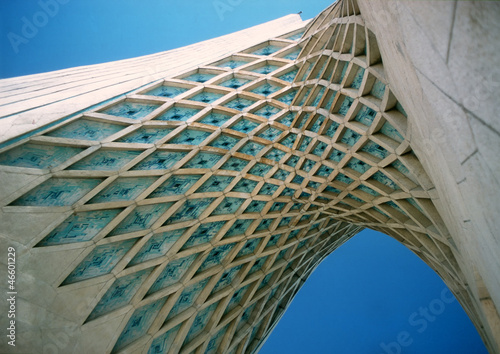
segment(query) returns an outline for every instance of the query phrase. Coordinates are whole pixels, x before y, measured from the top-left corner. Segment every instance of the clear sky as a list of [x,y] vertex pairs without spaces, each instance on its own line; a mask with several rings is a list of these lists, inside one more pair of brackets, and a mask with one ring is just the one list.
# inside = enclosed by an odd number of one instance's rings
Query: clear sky
[[[310,277],[263,348],[260,353],[351,353],[355,354],[412,353],[487,353],[475,329],[456,300],[450,299],[447,288],[436,274],[407,249],[391,238],[372,231],[363,231],[327,258]],[[134,57],[175,48],[236,31],[289,14],[303,11],[302,18],[307,19],[313,17],[330,4],[329,0],[75,0],[0,0],[0,77],[4,78]],[[434,309],[434,313],[425,313],[426,308]]]

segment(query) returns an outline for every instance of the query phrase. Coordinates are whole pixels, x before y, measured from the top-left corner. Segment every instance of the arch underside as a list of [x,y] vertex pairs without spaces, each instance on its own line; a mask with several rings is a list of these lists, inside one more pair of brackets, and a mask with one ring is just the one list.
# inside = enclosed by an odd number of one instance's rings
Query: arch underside
[[458,252],[432,200],[437,195],[434,186],[413,150],[407,136],[408,116],[388,83],[374,33],[366,27],[355,1],[340,1],[324,11],[303,30],[288,33],[218,61],[141,88],[118,100],[112,101],[61,122],[0,150],[1,170],[30,176],[30,182],[3,200],[3,213],[29,218],[33,213],[50,215],[54,219],[47,226],[42,223],[25,256],[29,268],[30,257],[50,257],[55,265],[52,289],[46,293],[51,314],[79,323],[70,336],[92,338],[94,346],[107,352],[251,352],[259,348],[311,272],[330,253],[365,227],[388,234],[412,250],[444,279],[481,333],[479,314],[457,262]]

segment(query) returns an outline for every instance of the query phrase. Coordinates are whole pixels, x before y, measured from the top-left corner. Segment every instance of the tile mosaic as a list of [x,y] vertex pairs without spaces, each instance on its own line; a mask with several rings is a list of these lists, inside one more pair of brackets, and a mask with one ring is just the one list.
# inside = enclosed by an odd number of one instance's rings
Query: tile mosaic
[[202,91],[202,92],[194,96],[189,98],[189,100],[194,101],[202,102],[208,104],[214,102],[220,98],[224,96],[224,94],[223,93],[219,93],[207,91]]
[[49,169],[57,166],[83,151],[83,148],[59,146],[37,144],[31,143],[27,143],[8,150],[0,155],[0,165],[3,165],[17,167],[23,167],[43,169]]
[[81,118],[43,135],[71,139],[78,139],[83,140],[98,141],[116,133],[124,128],[124,126],[100,121],[97,121]]
[[266,105],[261,108],[253,112],[253,114],[260,116],[267,119],[271,118],[273,116],[281,111],[281,109],[277,107],[269,105]]
[[175,137],[167,142],[167,144],[175,144],[196,145],[200,145],[207,137],[211,135],[211,132],[202,131],[202,130],[189,129],[185,129]]
[[180,160],[187,155],[187,152],[183,152],[164,150],[157,150],[144,159],[139,163],[132,168],[132,170],[157,170],[168,169],[174,166]]
[[255,220],[251,219],[239,219],[235,221],[235,222],[229,229],[224,236],[224,238],[226,238],[244,234],[245,232],[252,223]]
[[126,150],[115,150],[101,149],[86,157],[67,168],[69,170],[94,170],[105,171],[120,170],[124,166],[142,153],[142,151]]
[[253,155],[251,156],[256,156],[265,146],[261,144],[251,141],[250,141],[243,145],[238,151],[244,154]]
[[145,117],[151,113],[160,106],[159,105],[138,103],[125,101],[100,111],[100,113],[126,118],[133,119],[140,119]]
[[91,199],[88,203],[90,204],[123,201],[129,201],[135,199],[147,189],[151,184],[157,180],[157,177],[123,177],[117,179]]
[[169,313],[166,320],[169,320],[193,305],[197,298],[203,290],[208,282],[210,278],[206,278],[197,283],[196,283],[185,288],[179,297]]
[[186,228],[181,229],[163,232],[155,234],[149,239],[129,263],[128,266],[134,265],[154,259],[165,255],[179,239],[183,234]]
[[149,304],[143,306],[135,310],[117,341],[112,352],[115,353],[146,334],[150,326],[151,326],[157,315],[165,303],[167,298],[165,297]]
[[173,129],[154,127],[141,127],[132,133],[124,137],[117,140],[118,142],[133,143],[153,144],[164,137],[168,134],[173,131]]
[[110,273],[116,265],[134,245],[137,239],[129,239],[127,240],[106,244],[95,247],[93,251],[85,257],[85,258],[67,277],[62,284],[63,285],[71,284]]
[[221,264],[223,260],[235,246],[234,242],[233,244],[227,244],[220,246],[216,247],[210,252],[206,258],[200,266],[196,272],[199,273],[214,266]]
[[111,209],[109,210],[104,210],[81,212],[71,215],[63,222],[52,231],[41,241],[37,245],[38,247],[43,246],[51,246],[70,243],[83,242],[91,240],[124,209]]
[[186,88],[169,85],[162,85],[144,93],[145,95],[158,96],[163,97],[174,98],[179,95],[189,90]]
[[150,205],[138,206],[110,233],[110,237],[111,236],[148,229],[154,222],[168,210],[173,203],[164,203],[160,204],[154,204]]
[[246,160],[241,159],[233,157],[231,157],[231,158],[227,160],[221,168],[222,169],[236,171],[240,172],[241,171],[248,165],[248,161]]
[[217,235],[221,228],[225,225],[226,221],[221,221],[217,222],[213,222],[200,225],[193,233],[190,237],[184,244],[181,249],[182,250],[205,243],[209,242]]
[[232,181],[235,177],[225,176],[212,176],[206,182],[205,181],[201,187],[196,190],[196,193],[215,192],[223,192],[226,188]]
[[95,178],[51,178],[31,190],[10,204],[10,205],[21,206],[68,206],[72,205],[79,200],[103,181],[103,179]]
[[235,89],[237,89],[246,84],[252,81],[248,79],[246,79],[233,77],[233,78],[226,80],[218,84],[220,86]]
[[221,155],[203,152],[200,152],[192,158],[181,167],[185,169],[188,168],[203,168],[208,169],[213,167],[222,157]]
[[240,198],[226,197],[214,210],[211,215],[213,215],[234,214],[244,202],[246,200]]
[[196,82],[203,83],[211,79],[216,76],[215,74],[203,73],[196,73],[183,78],[183,80],[193,81]]
[[194,254],[189,256],[175,260],[169,262],[148,291],[148,295],[152,294],[178,282],[184,275],[188,271],[190,266],[195,260],[198,254]]
[[231,117],[231,116],[224,114],[212,112],[199,121],[201,123],[212,125],[220,127],[221,126],[227,121],[232,118]]
[[179,106],[174,106],[169,109],[164,113],[154,118],[155,120],[168,121],[185,121],[197,114],[201,111],[200,109],[190,108]]
[[244,98],[238,97],[224,104],[223,106],[237,110],[242,111],[255,103],[256,101]]
[[180,324],[179,324],[162,335],[153,340],[152,344],[148,351],[148,354],[163,354],[168,352],[174,343],[175,338],[181,326]]
[[148,268],[116,279],[112,285],[103,296],[87,319],[89,321],[107,314],[128,304],[142,284],[151,273],[154,268]]
[[203,212],[212,202],[215,198],[205,198],[203,199],[194,199],[186,200],[182,206],[171,216],[167,219],[164,225],[168,225],[189,220],[198,219]]
[[148,198],[157,198],[161,197],[177,195],[181,195],[187,192],[203,175],[173,175],[164,182],[156,189],[152,193],[148,195]]

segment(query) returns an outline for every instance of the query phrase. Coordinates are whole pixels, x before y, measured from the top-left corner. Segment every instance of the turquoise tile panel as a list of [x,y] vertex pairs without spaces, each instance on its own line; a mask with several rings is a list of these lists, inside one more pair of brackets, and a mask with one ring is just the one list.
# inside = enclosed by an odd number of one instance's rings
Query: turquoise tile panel
[[347,164],[346,163],[346,167],[352,168],[354,170],[362,174],[364,173],[371,168],[371,166],[355,158],[351,158]]
[[170,85],[163,85],[158,87],[144,93],[145,95],[158,96],[163,97],[174,98],[179,95],[187,91],[188,91],[188,89],[180,87],[178,87]]
[[207,137],[211,135],[211,132],[204,131],[192,129],[185,129],[179,134],[175,137],[167,142],[167,144],[179,144],[194,145],[198,145],[202,143]]
[[224,134],[222,134],[210,143],[207,145],[227,150],[231,150],[240,140],[234,137]]
[[175,338],[181,326],[180,324],[153,340],[152,344],[148,351],[148,354],[163,354],[168,353],[170,349],[174,343]]
[[278,149],[270,149],[264,156],[264,157],[278,162],[279,161],[286,155],[286,152],[283,151]]
[[261,124],[245,119],[241,119],[235,124],[231,126],[231,129],[241,132],[246,134],[250,132],[258,126]]
[[208,278],[185,288],[174,305],[167,317],[167,321],[188,308],[193,305],[198,296],[202,292],[209,280]]
[[252,54],[256,55],[267,56],[272,54],[280,50],[282,48],[274,45],[268,45],[255,51],[250,54]]
[[175,223],[194,219],[198,219],[203,212],[212,202],[215,198],[207,198],[203,199],[196,199],[186,200],[182,206],[169,218],[167,220],[164,225],[167,225]]
[[79,161],[67,168],[69,170],[89,170],[108,171],[119,170],[128,163],[138,156],[143,151],[123,150],[111,150],[101,149]]
[[135,199],[147,189],[151,184],[157,180],[157,177],[124,177],[117,179],[108,186],[89,201],[88,204],[123,201],[129,201]]
[[113,349],[113,352],[117,352],[146,334],[159,312],[165,303],[167,298],[165,297],[149,304],[143,306],[135,310],[117,341]]
[[265,105],[265,106],[253,112],[253,114],[260,116],[264,118],[268,119],[275,115],[276,114],[281,111],[281,109],[274,106],[269,105]]
[[265,146],[261,144],[252,141],[248,141],[242,148],[241,147],[238,151],[242,153],[254,156],[256,156]]
[[280,68],[279,66],[275,65],[265,65],[263,66],[252,70],[253,72],[266,75],[275,71]]
[[245,232],[252,223],[255,220],[251,219],[244,219],[246,220],[239,219],[241,220],[236,220],[234,224],[229,229],[226,233],[224,237],[227,238],[227,237],[231,237],[239,235],[246,233]]
[[130,262],[128,266],[134,265],[154,259],[165,255],[179,239],[183,234],[186,228],[181,229],[163,232],[153,235],[144,245],[140,250],[134,257]]
[[367,126],[371,126],[375,117],[377,113],[377,112],[366,106],[362,106],[362,107],[357,114],[355,118],[355,120]]
[[232,181],[235,177],[225,176],[212,176],[199,188],[196,191],[196,193],[215,192],[223,192],[226,188]]
[[201,120],[198,122],[205,124],[217,126],[221,126],[232,117],[230,116],[225,114],[217,113],[212,112],[206,116]]
[[133,232],[147,229],[161,216],[168,210],[173,203],[163,203],[161,204],[156,204],[140,206],[136,207],[111,233],[111,236]]
[[85,258],[71,273],[64,281],[63,285],[71,284],[110,273],[116,265],[134,245],[137,239],[131,239],[127,240],[98,246],[89,254]]
[[67,178],[51,178],[28,192],[9,205],[24,206],[68,206],[72,205],[88,193],[104,180],[103,179]]
[[167,121],[185,121],[192,117],[201,111],[201,110],[193,108],[190,108],[178,106],[174,106],[161,115],[155,118],[156,120]]
[[236,277],[243,266],[241,265],[240,265],[225,271],[212,290],[212,294],[213,294],[231,284]]
[[223,62],[217,65],[219,67],[225,68],[234,69],[241,66],[245,65],[249,63],[249,61],[239,60],[232,59]]
[[209,169],[213,167],[222,157],[221,155],[203,152],[200,152],[194,157],[182,166],[182,168],[202,168]]
[[147,197],[149,198],[154,198],[170,196],[177,195],[182,195],[188,191],[203,175],[173,175],[163,183]]
[[270,127],[268,128],[258,135],[259,137],[272,141],[276,140],[278,137],[283,131],[275,128],[274,127]]
[[267,203],[268,202],[254,200],[254,201],[251,202],[245,210],[245,213],[260,213],[263,209]]
[[360,139],[361,135],[349,129],[346,129],[340,141],[350,146],[352,146]]
[[239,252],[236,257],[236,258],[248,255],[249,254],[253,254],[255,251],[260,242],[261,239],[260,238],[256,238],[254,239],[248,240],[243,247]]
[[365,144],[361,150],[381,159],[383,159],[389,155],[389,152],[385,149],[379,145],[371,141],[370,141],[366,144]]
[[264,96],[268,96],[273,93],[280,90],[281,88],[282,87],[268,82],[265,82],[265,83],[250,91],[251,92]]
[[196,82],[203,83],[211,79],[216,76],[215,74],[201,73],[196,73],[194,74],[193,74],[183,78],[185,80],[192,81]]
[[237,78],[232,78],[230,79],[225,81],[217,85],[221,86],[234,89],[237,89],[242,86],[250,82],[252,80],[247,79]]
[[187,155],[187,152],[177,152],[173,151],[157,150],[132,168],[132,170],[157,170],[168,169],[174,166],[180,160]]
[[214,210],[211,215],[215,215],[234,214],[244,202],[246,200],[240,198],[226,197]]
[[202,102],[208,104],[214,102],[220,98],[224,96],[224,94],[207,91],[202,91],[202,92],[190,98],[188,100]]
[[100,111],[100,113],[132,119],[139,119],[143,118],[152,112],[160,106],[153,104],[148,104],[129,102],[121,102],[121,103],[114,105],[111,107],[104,110]]
[[242,179],[233,187],[232,191],[237,192],[250,193],[254,190],[258,183],[258,182],[252,180],[246,179]]
[[378,171],[373,175],[372,176],[373,179],[395,190],[401,189],[400,188],[397,184],[384,174],[382,172]]
[[70,216],[52,231],[41,241],[36,246],[49,246],[87,241],[91,240],[112,220],[124,209],[112,209],[110,210],[104,210],[81,212]]
[[272,195],[276,192],[279,187],[273,184],[269,183],[265,183],[261,189],[260,189],[258,194],[263,195]]
[[255,103],[256,101],[238,97],[234,99],[223,105],[226,107],[241,111],[247,108]]
[[191,247],[210,242],[217,234],[220,230],[225,224],[225,221],[221,221],[215,222],[210,223],[202,224],[196,229],[190,237],[185,243],[182,247],[181,250],[187,249]]
[[198,254],[194,254],[189,256],[175,260],[169,262],[148,291],[147,295],[154,293],[174,284],[180,281],[180,280],[189,269],[191,265],[195,260]]
[[132,133],[124,137],[117,140],[118,142],[133,143],[139,143],[152,144],[161,139],[171,132],[173,131],[173,129],[159,128],[152,127],[152,128],[145,127],[141,127]]
[[245,168],[249,161],[233,157],[231,157],[221,168],[221,169],[228,170],[236,171],[240,172],[241,171]]
[[43,135],[54,137],[58,137],[72,139],[77,139],[94,141],[98,141],[116,133],[124,128],[124,126],[110,123],[80,118],[64,126],[53,131],[49,132]]
[[83,151],[85,149],[79,148],[27,143],[14,148],[0,154],[0,165],[19,167],[23,167],[43,169],[49,169],[57,166]]
[[298,69],[296,69],[289,72],[278,77],[280,79],[289,82],[293,82],[298,72]]
[[184,343],[188,343],[192,340],[204,329],[217,307],[218,303],[214,303],[198,313],[187,335]]
[[117,279],[114,282],[101,299],[87,319],[89,321],[107,314],[128,304],[146,279],[152,272],[153,268],[149,268]]

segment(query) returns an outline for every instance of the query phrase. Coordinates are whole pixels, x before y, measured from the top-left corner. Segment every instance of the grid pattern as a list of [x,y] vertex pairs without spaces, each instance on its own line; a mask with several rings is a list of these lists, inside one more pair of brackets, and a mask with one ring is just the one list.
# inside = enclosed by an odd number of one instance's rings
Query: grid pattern
[[61,123],[0,151],[0,164],[6,168],[38,170],[43,177],[28,190],[19,191],[7,204],[7,208],[59,210],[68,217],[50,230],[41,230],[36,246],[58,248],[70,244],[83,249],[74,269],[69,269],[58,287],[92,284],[104,276],[113,276],[106,289],[88,310],[83,327],[128,307],[127,318],[114,338],[109,352],[141,350],[146,353],[185,352],[253,352],[259,348],[307,277],[323,259],[345,241],[366,227],[389,234],[413,250],[445,279],[470,313],[474,313],[453,254],[453,245],[431,200],[433,186],[406,138],[408,117],[386,80],[375,37],[365,26],[354,1],[341,1],[325,10],[304,30],[270,40],[219,61],[142,88],[124,98]]

